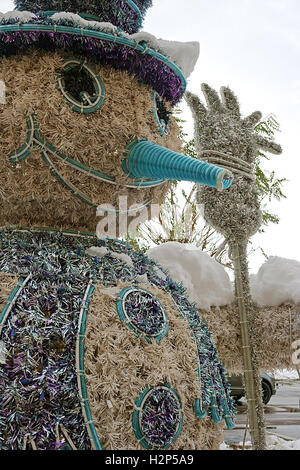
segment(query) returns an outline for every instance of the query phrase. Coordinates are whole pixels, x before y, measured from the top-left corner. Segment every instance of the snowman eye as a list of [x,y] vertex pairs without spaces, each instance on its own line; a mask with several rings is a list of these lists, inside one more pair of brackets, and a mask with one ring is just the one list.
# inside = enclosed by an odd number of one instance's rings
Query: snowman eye
[[158,341],[166,335],[168,330],[168,319],[165,310],[157,298],[150,291],[136,287],[126,288],[121,291],[116,305],[118,314],[120,318],[130,329],[134,331],[137,336],[143,334],[148,342],[151,342],[151,338],[154,338]]
[[161,136],[164,136],[168,134],[169,130],[170,118],[170,114],[172,114],[168,111],[166,106],[163,100],[158,94],[159,93],[155,92],[153,94],[153,100],[154,104],[153,111],[154,118],[158,126],[158,129]]
[[62,69],[60,69],[56,79],[57,86],[60,91],[66,100],[67,104],[76,112],[87,114],[94,112],[101,107],[105,97],[105,87],[99,75],[88,65],[79,60],[71,59],[64,63]]

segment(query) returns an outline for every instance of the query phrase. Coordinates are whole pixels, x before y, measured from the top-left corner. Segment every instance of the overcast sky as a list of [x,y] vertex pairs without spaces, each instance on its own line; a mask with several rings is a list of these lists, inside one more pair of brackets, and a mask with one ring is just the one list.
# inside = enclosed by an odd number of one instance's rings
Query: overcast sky
[[[238,97],[241,105],[242,114],[247,115],[258,109],[266,116],[274,112],[282,129],[277,139],[285,151],[279,156],[271,156],[271,161],[263,168],[276,171],[277,177],[289,179],[283,190],[288,198],[269,207],[281,218],[278,226],[272,225],[264,235],[257,235],[252,239],[255,245],[261,245],[268,255],[280,256],[300,260],[300,161],[298,139],[300,132],[300,4],[299,0],[212,0],[208,2],[201,0],[153,0],[153,6],[148,12],[143,29],[159,38],[178,41],[200,41],[200,58],[188,82],[188,89],[201,96],[200,84],[205,82],[217,90],[223,85],[231,87]],[[262,256],[255,256],[250,259],[250,270],[255,273],[264,260]],[[13,9],[13,2],[9,0],[0,0],[0,11],[5,12]],[[187,129],[192,132],[192,116],[184,105],[185,112],[184,116],[188,123]]]

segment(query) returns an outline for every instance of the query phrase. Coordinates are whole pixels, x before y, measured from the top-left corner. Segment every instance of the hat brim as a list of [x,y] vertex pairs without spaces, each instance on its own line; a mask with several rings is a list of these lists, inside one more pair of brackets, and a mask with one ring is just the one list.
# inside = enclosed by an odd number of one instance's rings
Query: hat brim
[[0,56],[7,56],[33,46],[47,50],[70,49],[73,53],[83,55],[98,64],[109,65],[119,70],[124,70],[136,76],[146,84],[151,86],[162,97],[174,105],[180,101],[186,91],[186,80],[182,72],[176,64],[159,52],[154,50],[143,41],[139,43],[131,39],[121,31],[117,30],[111,33],[83,27],[78,27],[56,24],[49,18],[38,18],[27,23],[23,23],[15,19],[11,19],[4,24],[0,25]]

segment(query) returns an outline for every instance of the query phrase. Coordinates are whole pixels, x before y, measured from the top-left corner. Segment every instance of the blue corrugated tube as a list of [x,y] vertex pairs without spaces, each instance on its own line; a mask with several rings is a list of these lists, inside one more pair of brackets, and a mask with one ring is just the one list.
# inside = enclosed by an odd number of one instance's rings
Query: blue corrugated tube
[[124,172],[132,178],[139,179],[156,179],[186,181],[190,181],[221,189],[226,189],[232,184],[233,176],[231,172],[218,166],[201,161],[175,152],[146,140],[135,140],[127,146],[122,164]]

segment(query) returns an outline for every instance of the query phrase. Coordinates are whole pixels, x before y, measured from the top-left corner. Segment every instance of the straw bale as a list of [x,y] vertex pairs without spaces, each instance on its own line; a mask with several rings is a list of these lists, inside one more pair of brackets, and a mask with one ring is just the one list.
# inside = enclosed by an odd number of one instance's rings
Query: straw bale
[[35,114],[39,127],[40,136],[63,153],[86,166],[115,177],[117,184],[104,183],[71,168],[54,156],[49,156],[60,173],[80,191],[96,205],[112,203],[118,210],[118,196],[128,195],[128,207],[135,203],[142,204],[149,201],[158,203],[162,201],[169,186],[168,182],[154,189],[128,189],[123,186],[132,182],[121,170],[121,162],[127,144],[136,138],[145,138],[176,151],[181,151],[177,125],[172,116],[169,135],[165,137],[160,137],[153,114],[152,88],[139,82],[137,78],[124,71],[117,71],[110,67],[91,64],[96,70],[104,82],[106,93],[104,103],[96,112],[88,115],[77,113],[70,108],[56,85],[56,77],[65,60],[73,56],[69,51],[49,52],[33,49],[8,58],[1,58],[0,69],[0,79],[6,83],[6,104],[0,104],[1,157],[0,162],[0,225],[50,226],[59,228],[94,231],[97,224],[96,209],[79,200],[56,180],[41,157],[39,149],[35,148],[30,156],[18,163],[11,163],[8,159],[9,154],[19,148],[25,143],[27,135],[26,112]]
[[[295,326],[300,311],[299,306],[286,304],[276,307],[262,307],[254,306],[252,311],[254,328],[253,333],[255,341],[256,355],[260,372],[267,371],[273,371],[277,369],[295,369],[295,365],[292,362],[292,355],[293,351],[291,347],[292,342],[300,338],[300,335]],[[199,310],[199,315],[205,320],[213,338],[221,360],[230,374],[243,372],[242,353],[238,310],[233,304],[221,307],[212,307],[210,311]]]
[[14,288],[18,285],[18,280],[17,276],[9,275],[1,273],[0,276],[0,313],[2,312],[3,308],[4,308],[9,296]]
[[[97,285],[92,298],[87,319],[85,346],[85,370],[90,406],[102,447],[109,450],[142,449],[134,434],[131,423],[131,419],[135,401],[145,387],[168,383],[177,390],[182,402],[184,416],[182,432],[170,449],[217,449],[222,439],[223,423],[217,425],[210,418],[198,419],[195,415],[193,407],[195,397],[199,396],[196,371],[196,348],[190,335],[185,320],[179,317],[170,295],[148,285],[144,287],[157,296],[166,310],[169,321],[169,329],[167,335],[158,344],[155,340],[150,344],[142,337],[137,337],[118,317],[115,300],[100,291],[104,286]],[[119,283],[120,290],[129,285]],[[107,400],[114,406],[109,408]]]

